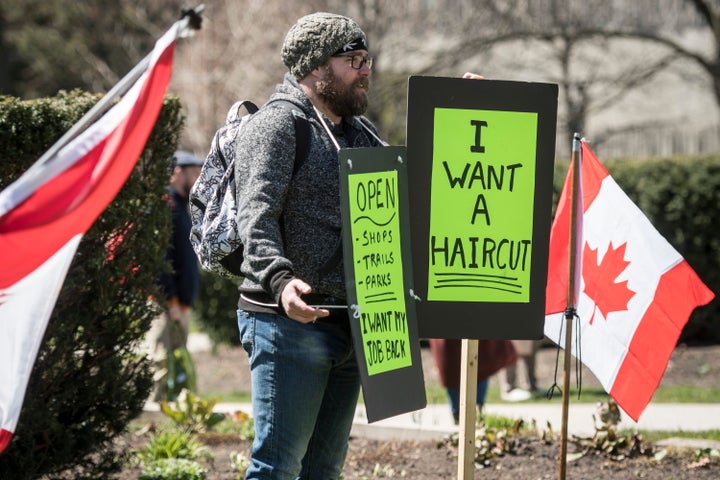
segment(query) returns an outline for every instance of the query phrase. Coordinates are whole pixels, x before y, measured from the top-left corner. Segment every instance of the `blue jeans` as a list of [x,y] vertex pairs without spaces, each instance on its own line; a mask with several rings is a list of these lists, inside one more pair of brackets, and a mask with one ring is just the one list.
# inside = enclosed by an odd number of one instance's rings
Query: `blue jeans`
[[[446,389],[453,417],[456,422],[458,421],[459,417],[460,388],[448,387]],[[489,382],[487,378],[477,383],[476,402],[478,406],[482,407],[484,404]]]
[[340,327],[327,324],[304,324],[280,315],[238,310],[238,321],[241,343],[249,355],[255,436],[246,480],[254,479],[293,480],[327,480],[340,478],[347,451],[348,441],[360,388],[360,379],[351,337]]

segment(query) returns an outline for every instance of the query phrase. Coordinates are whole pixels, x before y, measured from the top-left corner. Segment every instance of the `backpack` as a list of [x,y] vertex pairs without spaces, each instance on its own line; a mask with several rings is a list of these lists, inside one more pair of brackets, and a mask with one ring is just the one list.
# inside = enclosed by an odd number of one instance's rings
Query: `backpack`
[[[224,125],[215,134],[200,174],[189,194],[189,211],[191,219],[190,241],[197,256],[202,269],[233,279],[241,276],[240,267],[243,260],[243,246],[238,232],[235,175],[234,170],[235,150],[238,134],[251,116],[258,111],[258,106],[249,100],[237,101],[230,109]],[[309,147],[309,125],[307,120],[290,101],[275,100],[292,113],[295,120],[296,138],[295,172],[299,164],[297,160],[306,158]],[[248,113],[242,117],[239,112],[244,106]]]

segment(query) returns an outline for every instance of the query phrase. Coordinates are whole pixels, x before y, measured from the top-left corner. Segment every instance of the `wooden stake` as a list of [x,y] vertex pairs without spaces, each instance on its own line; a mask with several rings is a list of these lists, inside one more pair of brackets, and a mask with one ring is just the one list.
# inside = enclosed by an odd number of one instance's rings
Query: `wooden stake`
[[458,480],[470,480],[474,478],[475,440],[477,384],[478,340],[463,339],[461,349],[461,366],[460,389],[459,418],[459,448],[458,471]]

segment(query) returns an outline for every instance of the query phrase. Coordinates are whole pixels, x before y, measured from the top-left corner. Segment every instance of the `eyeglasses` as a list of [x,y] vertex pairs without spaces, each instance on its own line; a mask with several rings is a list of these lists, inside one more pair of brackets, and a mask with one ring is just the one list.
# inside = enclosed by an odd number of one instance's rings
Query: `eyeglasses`
[[370,56],[365,56],[353,54],[339,54],[334,57],[344,58],[348,59],[352,68],[358,70],[360,70],[365,64],[370,69],[372,69],[374,58]]

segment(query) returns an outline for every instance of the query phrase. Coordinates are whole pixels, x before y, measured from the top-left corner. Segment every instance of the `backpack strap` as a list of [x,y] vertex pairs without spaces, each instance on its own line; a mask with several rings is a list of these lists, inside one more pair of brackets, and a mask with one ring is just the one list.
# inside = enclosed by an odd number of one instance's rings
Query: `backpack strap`
[[[245,108],[247,112],[251,115],[255,113],[259,110],[258,106],[253,102],[249,100],[242,100],[237,102],[230,108],[226,117],[226,125],[227,125],[241,121],[242,117],[241,112],[241,108]],[[223,152],[219,142],[220,136],[216,133],[213,139],[217,153],[222,164],[223,170],[227,170],[228,166],[228,162]]]
[[249,100],[243,100],[235,102],[229,110],[226,119],[227,124],[239,121],[241,118],[240,109],[244,107],[249,114],[253,114],[259,110],[258,106],[253,102]]

